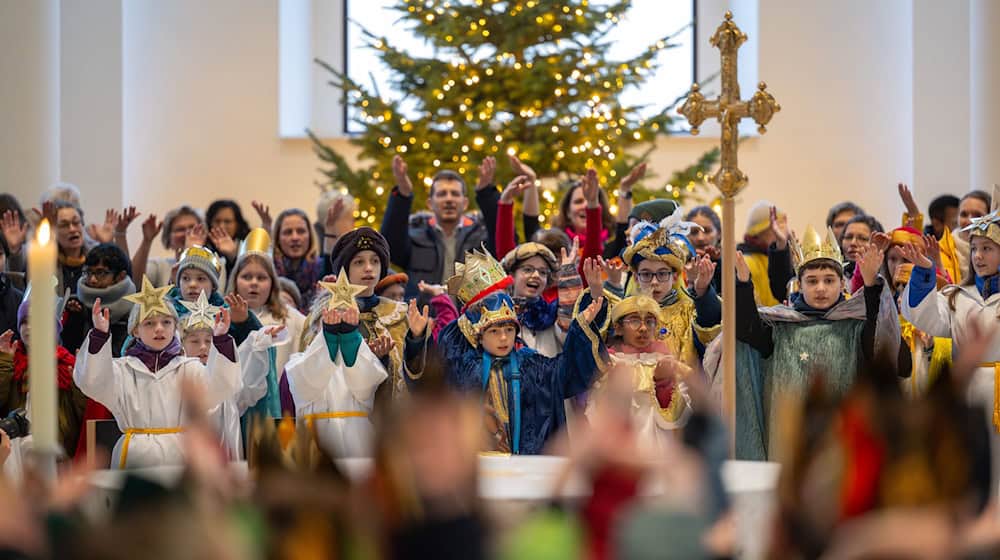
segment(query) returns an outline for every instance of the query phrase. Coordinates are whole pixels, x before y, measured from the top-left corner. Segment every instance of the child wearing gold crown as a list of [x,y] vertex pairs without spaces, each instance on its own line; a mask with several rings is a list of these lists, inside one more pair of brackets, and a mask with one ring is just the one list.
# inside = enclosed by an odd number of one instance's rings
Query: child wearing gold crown
[[[488,451],[517,454],[541,454],[549,438],[565,424],[566,417],[563,401],[587,390],[597,370],[607,363],[606,350],[594,322],[600,313],[606,313],[603,296],[594,301],[575,318],[567,333],[562,353],[551,359],[525,346],[518,336],[521,327],[512,298],[504,291],[512,281],[494,261],[484,253],[456,268],[457,275],[449,279],[449,288],[464,304],[460,317],[440,332],[438,343],[447,364],[446,379],[450,385],[463,392],[482,394]],[[593,259],[586,259],[585,269],[595,270],[598,266]],[[408,376],[408,383],[419,383],[420,379]],[[408,358],[414,344],[407,344]]]
[[[779,427],[775,421],[778,404],[783,397],[802,398],[815,375],[823,375],[825,389],[835,396],[843,395],[852,384],[860,366],[878,356],[894,362],[897,356],[900,336],[897,314],[885,282],[879,275],[885,253],[873,245],[868,246],[859,261],[865,287],[851,298],[845,297],[845,283],[840,248],[831,230],[823,240],[810,225],[799,246],[793,247],[799,291],[791,295],[791,304],[758,308],[755,302],[750,268],[741,253],[737,253],[736,324],[737,351],[736,356],[736,456],[741,459],[762,460],[775,457],[781,443],[777,437]],[[721,358],[718,339],[705,357],[706,370],[718,386],[722,377],[716,374]]]
[[[988,332],[996,327],[1000,310],[1000,216],[1000,187],[994,186],[992,211],[983,217],[974,219],[963,231],[969,233],[971,273],[960,285],[950,285],[936,291],[936,277],[934,263],[919,245],[908,245],[902,248],[905,258],[914,264],[909,281],[902,295],[902,315],[917,328],[935,337],[951,337],[955,353],[960,355],[962,346],[980,332]],[[994,343],[985,354],[985,359],[975,371],[969,384],[967,396],[971,404],[982,406],[990,433],[994,492],[997,488],[1000,465],[1000,369],[1000,346],[994,338]]]
[[123,434],[113,450],[112,465],[121,469],[183,463],[180,435],[184,418],[184,404],[181,398],[181,387],[185,380],[196,380],[205,383],[207,404],[211,408],[234,395],[240,387],[240,367],[233,338],[227,334],[230,318],[228,310],[222,308],[214,318],[212,346],[208,352],[207,367],[197,357],[184,357],[176,334],[178,317],[172,301],[164,295],[172,287],[154,288],[148,278],[144,278],[141,292],[126,297],[136,304],[129,315],[129,334],[136,338],[121,358],[113,358],[109,342],[110,313],[95,300],[92,317],[94,325],[79,355],[74,371],[74,381],[83,393],[105,406],[112,412]]
[[598,379],[588,400],[586,412],[588,420],[594,415],[595,393],[603,390],[609,375],[629,375],[631,391],[630,417],[640,445],[651,451],[661,450],[666,443],[665,439],[673,436],[674,431],[683,427],[691,413],[691,401],[684,378],[694,371],[692,367],[678,360],[662,337],[661,332],[665,325],[661,308],[656,301],[645,295],[629,296],[613,306],[610,315],[610,326],[607,342],[611,365]]
[[328,302],[322,311],[322,336],[316,336],[303,352],[293,355],[286,367],[286,380],[296,408],[295,415],[300,421],[304,421],[315,434],[319,445],[335,457],[362,457],[371,455],[371,443],[374,432],[371,416],[375,403],[375,392],[389,376],[382,362],[369,348],[360,330],[361,313],[354,297],[366,290],[367,286],[351,284],[347,272],[342,270],[336,283],[320,282],[330,295]]

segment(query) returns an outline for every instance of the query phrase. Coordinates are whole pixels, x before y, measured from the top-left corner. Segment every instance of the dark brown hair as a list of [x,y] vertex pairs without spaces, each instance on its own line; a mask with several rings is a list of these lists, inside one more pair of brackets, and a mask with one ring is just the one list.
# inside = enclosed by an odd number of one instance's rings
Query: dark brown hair
[[[560,228],[567,229],[571,229],[572,220],[569,215],[569,209],[574,194],[577,189],[582,188],[581,182],[577,182],[565,192],[559,204],[559,212],[554,221],[554,225]],[[603,188],[598,188],[599,203],[602,211],[602,227],[606,230],[612,231],[614,224],[614,218],[611,214],[609,207],[609,200],[607,194]]]
[[287,217],[294,216],[298,216],[304,220],[309,238],[307,252],[303,258],[310,260],[315,259],[318,251],[316,241],[316,235],[309,218],[305,211],[297,208],[283,210],[275,220],[272,228],[273,250],[276,259],[284,256],[281,250],[280,243],[280,234],[283,222]]

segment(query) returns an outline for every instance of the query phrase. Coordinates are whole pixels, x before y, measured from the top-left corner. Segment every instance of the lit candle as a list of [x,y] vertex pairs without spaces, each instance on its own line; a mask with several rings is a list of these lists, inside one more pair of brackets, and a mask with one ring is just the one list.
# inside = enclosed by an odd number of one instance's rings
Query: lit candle
[[43,454],[53,454],[58,448],[57,388],[56,373],[55,295],[52,286],[52,279],[55,271],[57,246],[52,239],[49,222],[44,219],[38,226],[35,242],[31,244],[28,255],[29,277],[33,285],[30,293],[29,324],[30,329],[29,344],[29,399],[32,441],[34,449]]

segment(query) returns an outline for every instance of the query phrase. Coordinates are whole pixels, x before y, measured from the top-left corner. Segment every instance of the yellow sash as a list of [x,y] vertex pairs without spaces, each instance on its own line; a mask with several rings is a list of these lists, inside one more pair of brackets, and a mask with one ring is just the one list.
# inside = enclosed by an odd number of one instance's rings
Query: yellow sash
[[308,414],[305,417],[306,424],[310,431],[314,431],[314,421],[318,419],[360,418],[367,418],[369,414],[363,411],[342,411],[340,412],[331,412]]
[[994,397],[993,420],[994,426],[998,433],[1000,433],[1000,362],[985,362],[978,365],[982,368],[994,368]]
[[132,436],[136,434],[141,435],[154,435],[173,434],[182,432],[183,428],[177,427],[172,428],[131,428],[125,430],[124,439],[119,465],[119,469],[125,469],[127,462],[127,457],[130,443]]

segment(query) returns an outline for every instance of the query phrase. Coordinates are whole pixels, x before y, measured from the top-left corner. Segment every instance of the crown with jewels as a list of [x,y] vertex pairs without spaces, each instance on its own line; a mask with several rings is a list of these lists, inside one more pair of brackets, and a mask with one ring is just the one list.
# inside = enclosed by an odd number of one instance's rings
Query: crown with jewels
[[810,225],[806,230],[801,240],[790,239],[790,243],[792,251],[792,256],[796,271],[800,270],[804,265],[817,260],[830,260],[841,266],[844,260],[833,230],[828,227],[825,239],[820,237],[819,232]]
[[512,299],[504,292],[495,292],[486,296],[481,300],[479,305],[465,311],[458,320],[459,327],[466,339],[474,346],[478,345],[482,333],[491,326],[503,323],[511,323],[520,326]]
[[448,292],[458,298],[463,305],[467,305],[495,290],[506,286],[499,285],[509,277],[501,265],[485,248],[481,250],[473,250],[466,253],[465,263],[455,263],[455,274],[447,280]]

